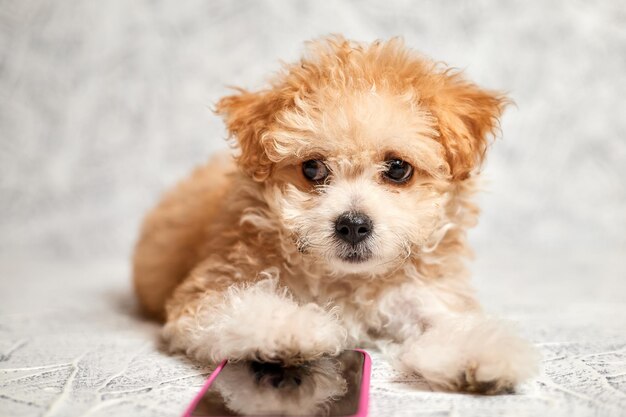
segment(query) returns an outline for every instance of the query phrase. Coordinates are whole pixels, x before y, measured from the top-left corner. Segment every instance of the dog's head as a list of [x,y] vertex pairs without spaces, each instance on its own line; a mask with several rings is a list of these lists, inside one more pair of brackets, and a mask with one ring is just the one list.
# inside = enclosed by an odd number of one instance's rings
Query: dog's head
[[454,72],[407,50],[399,39],[365,45],[335,37],[310,43],[309,53],[298,63],[287,66],[267,90],[252,92],[241,90],[235,95],[223,98],[217,105],[217,112],[225,117],[227,127],[240,148],[238,163],[241,169],[256,181],[264,183],[267,202],[304,256],[310,256],[326,263],[330,270],[345,273],[381,273],[397,265],[412,254],[433,245],[451,221],[447,204],[457,188],[474,174],[484,158],[489,135],[493,133],[506,100],[502,95],[481,89]]

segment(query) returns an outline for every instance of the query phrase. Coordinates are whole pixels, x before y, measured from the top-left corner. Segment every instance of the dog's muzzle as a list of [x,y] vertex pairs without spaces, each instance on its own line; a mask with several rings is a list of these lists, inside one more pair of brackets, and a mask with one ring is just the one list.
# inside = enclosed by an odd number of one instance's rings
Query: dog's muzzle
[[368,216],[360,212],[345,212],[338,217],[335,222],[335,235],[340,241],[344,243],[343,247],[339,254],[340,258],[345,261],[355,263],[361,262],[366,260],[371,256],[371,252],[368,248],[365,242],[371,236],[373,229],[373,222]]

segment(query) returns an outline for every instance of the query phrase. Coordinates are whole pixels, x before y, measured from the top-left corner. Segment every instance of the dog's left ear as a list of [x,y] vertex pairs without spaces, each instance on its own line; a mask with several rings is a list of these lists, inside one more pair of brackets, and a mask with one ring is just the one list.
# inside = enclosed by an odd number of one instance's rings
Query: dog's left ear
[[236,159],[238,164],[243,171],[257,181],[263,181],[270,175],[273,164],[268,157],[263,140],[264,135],[269,129],[280,104],[273,92],[269,91],[250,92],[240,89],[237,94],[225,97],[218,101],[215,111],[224,118],[229,135],[235,139],[240,152]]
[[430,109],[436,118],[442,142],[446,150],[448,162],[454,179],[461,180],[468,178],[472,172],[481,165],[487,149],[489,137],[494,134],[499,125],[499,119],[505,107],[510,102],[503,93],[481,89],[476,85],[463,79],[460,73],[443,73],[445,79],[431,98]]

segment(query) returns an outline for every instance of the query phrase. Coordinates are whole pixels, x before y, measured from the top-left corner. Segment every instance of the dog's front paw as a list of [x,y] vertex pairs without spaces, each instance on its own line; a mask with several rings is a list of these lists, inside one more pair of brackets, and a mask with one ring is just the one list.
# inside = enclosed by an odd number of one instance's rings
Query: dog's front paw
[[[239,358],[252,359],[264,362],[277,362],[293,365],[318,359],[323,356],[328,355],[333,356],[339,354],[345,347],[347,334],[332,311],[327,311],[314,304],[308,304],[303,306],[291,305],[283,300],[283,304],[277,303],[273,305],[273,310],[264,316],[263,321],[256,323],[253,334],[249,335],[246,329],[241,328],[240,332],[231,335],[231,342],[236,343],[237,338],[248,347],[230,353],[231,358],[234,354]],[[249,325],[253,328],[254,323],[250,320]]]
[[297,363],[317,359],[324,355],[336,355],[345,347],[346,333],[334,311],[328,311],[313,303],[301,306],[292,299],[285,290],[278,289],[275,280],[264,280],[248,288],[231,291],[226,304],[216,320],[222,330],[215,343],[216,355],[232,359],[250,359],[267,362]]
[[[315,304],[299,305],[285,290],[278,288],[276,279],[267,279],[250,286],[233,288],[226,292],[221,300],[212,299],[207,301],[207,305],[192,318],[188,317],[175,323],[166,325],[164,333],[174,347],[180,346],[186,350],[187,354],[201,361],[219,362],[224,359],[235,360],[254,360],[264,362],[280,362],[286,364],[294,364],[317,359],[325,355],[336,355],[345,348],[347,333],[341,324],[336,311],[326,310]],[[175,340],[168,336],[173,330],[167,326],[185,327],[184,331],[176,333],[184,336],[188,340]]]
[[472,393],[487,394],[512,393],[516,385],[524,379],[517,374],[512,374],[506,370],[501,370],[490,376],[481,375],[485,367],[492,366],[489,364],[482,364],[475,360],[471,360],[465,365],[465,369],[461,373],[456,381],[452,381],[453,387],[457,390]]
[[467,318],[436,325],[404,347],[398,359],[402,368],[420,373],[433,387],[446,390],[488,394],[512,392],[517,385],[531,377],[537,372],[539,357],[535,349],[496,321],[483,318]]

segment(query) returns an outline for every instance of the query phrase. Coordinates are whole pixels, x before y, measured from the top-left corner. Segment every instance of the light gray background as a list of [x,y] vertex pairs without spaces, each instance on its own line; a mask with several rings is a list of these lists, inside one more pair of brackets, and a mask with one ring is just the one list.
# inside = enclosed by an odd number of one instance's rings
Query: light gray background
[[485,191],[480,198],[484,216],[471,236],[477,250],[476,284],[488,310],[514,321],[545,355],[544,374],[518,395],[489,399],[408,391],[378,368],[373,395],[377,415],[490,415],[624,415],[626,400],[626,123],[626,4],[622,1],[529,0],[525,1],[254,1],[0,0],[0,415],[65,415],[98,414],[171,415],[179,412],[202,380],[203,370],[181,359],[160,354],[154,343],[158,326],[131,318],[134,304],[128,287],[128,258],[142,214],[155,202],[159,194],[216,150],[226,148],[224,127],[209,108],[231,85],[258,88],[279,63],[297,58],[305,40],[330,33],[367,41],[401,35],[412,48],[465,70],[469,78],[488,88],[507,90],[517,105],[508,109],[502,121],[503,136],[494,144],[485,169]]

